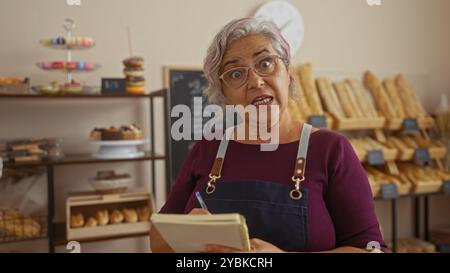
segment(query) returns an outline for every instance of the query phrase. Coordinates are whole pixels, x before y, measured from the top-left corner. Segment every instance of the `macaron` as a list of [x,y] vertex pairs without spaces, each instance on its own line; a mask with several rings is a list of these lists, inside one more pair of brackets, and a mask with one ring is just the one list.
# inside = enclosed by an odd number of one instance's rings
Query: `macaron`
[[145,78],[143,77],[128,77],[127,76],[126,81],[127,86],[144,86],[145,84]]

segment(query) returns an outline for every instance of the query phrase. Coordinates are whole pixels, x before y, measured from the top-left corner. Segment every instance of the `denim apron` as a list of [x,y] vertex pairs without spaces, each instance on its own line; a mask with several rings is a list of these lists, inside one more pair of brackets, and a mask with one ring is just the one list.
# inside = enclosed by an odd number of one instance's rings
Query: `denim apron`
[[305,180],[305,167],[310,133],[312,126],[304,123],[301,133],[294,172],[292,178],[292,186],[269,181],[247,180],[234,181],[230,182],[220,181],[221,171],[229,140],[225,139],[221,141],[217,155],[209,176],[211,180],[201,188],[201,193],[211,213],[239,213],[245,216],[247,225],[249,230],[250,238],[258,238],[271,243],[284,251],[306,251],[308,243],[308,190],[300,187],[300,183]]

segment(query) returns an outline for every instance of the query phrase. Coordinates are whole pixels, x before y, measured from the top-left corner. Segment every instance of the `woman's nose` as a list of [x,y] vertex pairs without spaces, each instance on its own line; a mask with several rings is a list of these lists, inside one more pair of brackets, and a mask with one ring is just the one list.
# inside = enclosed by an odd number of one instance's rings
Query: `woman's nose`
[[248,74],[248,88],[250,89],[255,88],[259,88],[263,86],[264,84],[264,79],[256,73],[254,69],[249,69]]

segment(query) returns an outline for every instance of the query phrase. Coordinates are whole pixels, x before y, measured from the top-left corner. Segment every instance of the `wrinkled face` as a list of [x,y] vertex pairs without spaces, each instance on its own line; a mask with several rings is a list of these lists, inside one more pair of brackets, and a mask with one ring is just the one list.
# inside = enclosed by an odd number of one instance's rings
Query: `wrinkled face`
[[248,74],[245,81],[238,87],[233,87],[228,84],[222,79],[222,89],[228,104],[246,106],[251,104],[256,105],[279,105],[280,114],[284,112],[288,106],[288,102],[290,78],[285,63],[279,58],[271,58],[268,56],[279,56],[272,46],[270,40],[261,34],[249,35],[234,41],[229,45],[225,53],[221,64],[220,75],[227,71],[232,71],[233,73],[227,75],[228,79],[242,77],[241,70],[235,70],[233,68],[253,66],[263,72],[272,65],[270,61],[275,61],[276,69],[271,72],[266,74],[262,73],[258,73],[253,69],[247,69]]

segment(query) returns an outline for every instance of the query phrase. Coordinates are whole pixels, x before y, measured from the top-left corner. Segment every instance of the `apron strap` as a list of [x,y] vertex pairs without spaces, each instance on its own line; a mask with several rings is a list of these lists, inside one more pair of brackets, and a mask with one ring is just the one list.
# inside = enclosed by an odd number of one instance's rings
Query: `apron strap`
[[305,174],[305,170],[307,154],[309,143],[310,134],[312,129],[312,127],[310,124],[304,123],[303,126],[300,139],[299,144],[294,172],[293,177],[293,179],[296,178],[303,180],[304,180]]
[[233,127],[227,129],[224,135],[224,138],[221,140],[217,154],[210,173],[210,178],[214,177],[219,178],[221,175],[221,171],[225,156],[229,142],[232,133]]

